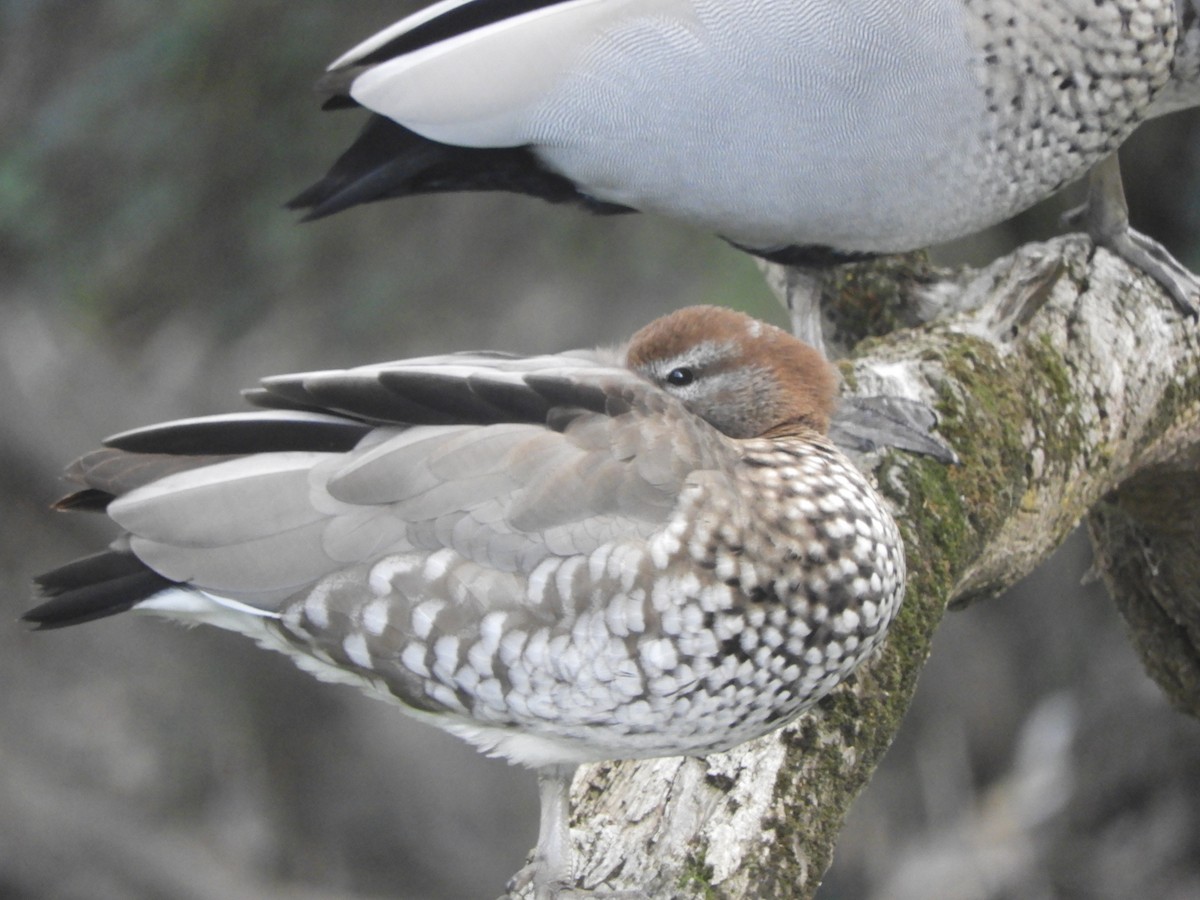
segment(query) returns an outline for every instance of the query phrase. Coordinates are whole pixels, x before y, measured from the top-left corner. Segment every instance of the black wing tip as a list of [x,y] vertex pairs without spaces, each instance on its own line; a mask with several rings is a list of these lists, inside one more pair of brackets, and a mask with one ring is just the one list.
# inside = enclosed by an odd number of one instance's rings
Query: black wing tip
[[368,117],[355,141],[335,161],[324,176],[287,201],[284,208],[303,213],[300,222],[309,222],[327,217],[355,206],[414,193],[412,178],[445,158],[446,153],[453,154],[457,149],[429,141],[383,115],[373,114]]
[[332,214],[332,211],[322,213],[321,209],[329,198],[333,190],[330,185],[330,179],[322,178],[288,200],[284,204],[284,208],[291,211],[301,213],[300,222],[309,222]]
[[[228,457],[287,451],[344,452],[353,448],[370,431],[370,426],[349,418],[333,419],[327,413],[321,418],[305,417],[309,410],[289,409],[295,416],[277,416],[249,413],[239,417],[215,416],[176,421],[131,430],[105,439],[107,448],[144,456],[207,457],[213,463]],[[93,491],[80,491],[60,501],[60,508],[96,508],[84,505],[99,503],[104,500]]]
[[351,146],[339,156],[323,177],[285,203],[288,209],[304,213],[301,220],[306,222],[327,217],[359,205],[426,194],[457,192],[505,192],[534,197],[553,204],[572,203],[595,214],[606,215],[633,212],[632,208],[600,200],[583,193],[573,181],[547,168],[530,146],[502,147],[468,147],[431,140],[382,115],[372,114]]
[[340,178],[326,177],[315,183],[285,203],[284,207],[291,211],[301,213],[297,221],[302,225],[327,218],[356,206],[405,195],[403,192],[391,193],[383,193],[377,196],[366,190],[358,182],[345,187]]
[[125,612],[133,607],[135,600],[122,604],[110,604],[103,608],[81,608],[80,604],[65,603],[63,598],[55,598],[37,606],[21,615],[18,619],[33,632],[50,631],[85,623]]
[[341,209],[326,209],[324,199],[329,192],[324,178],[304,190],[284,203],[283,207],[290,211],[301,213],[297,221],[302,224],[313,222],[332,215]]
[[[321,106],[321,111],[336,111],[348,109],[361,108],[360,104],[347,95],[335,94],[326,98]],[[320,82],[318,82],[317,89],[318,93],[324,93]]]
[[84,488],[66,495],[54,502],[50,507],[57,511],[90,512],[104,512],[115,497],[111,492],[93,488]]
[[125,612],[142,600],[176,584],[149,568],[130,552],[125,550],[109,550],[73,561],[35,577],[36,596],[43,602],[21,615],[20,620],[36,631],[52,630],[88,622]]

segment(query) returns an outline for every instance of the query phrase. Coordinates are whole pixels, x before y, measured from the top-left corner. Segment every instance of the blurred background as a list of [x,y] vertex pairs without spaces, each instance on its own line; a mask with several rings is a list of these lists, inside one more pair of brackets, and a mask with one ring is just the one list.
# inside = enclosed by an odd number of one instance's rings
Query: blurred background
[[[31,635],[14,620],[29,604],[31,575],[99,547],[112,536],[98,519],[51,514],[61,467],[111,432],[164,419],[237,409],[237,391],[264,375],[478,347],[534,352],[617,341],[662,312],[697,302],[725,304],[782,321],[751,260],[714,238],[642,216],[601,219],[510,196],[444,196],[381,205],[301,227],[281,204],[318,176],[358,131],[358,113],[320,114],[310,86],[328,60],[417,5],[403,0],[157,0],[0,0],[0,555],[6,623],[0,630],[0,898],[492,898],[521,863],[537,832],[534,780],[347,688],[321,684],[238,636],[121,617],[64,632]],[[908,720],[874,781],[855,806],[821,898],[1192,898],[1200,896],[1200,726],[1174,713],[1142,672],[1102,586],[1079,586],[1090,560],[1086,540],[1079,535],[1010,595],[946,617]],[[1183,115],[1145,127],[1123,153],[1134,223],[1200,267],[1200,117]],[[984,262],[1020,241],[1051,235],[1068,196],[974,240],[938,251],[944,261]]]

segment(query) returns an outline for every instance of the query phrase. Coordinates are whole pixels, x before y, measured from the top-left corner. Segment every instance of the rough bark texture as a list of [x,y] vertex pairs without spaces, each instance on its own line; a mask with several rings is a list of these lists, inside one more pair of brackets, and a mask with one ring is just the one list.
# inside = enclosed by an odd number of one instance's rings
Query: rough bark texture
[[1149,673],[1178,708],[1200,719],[1200,532],[1200,417],[1194,406],[1144,454],[1136,471],[1101,500],[1088,516],[1097,567],[1128,626],[1131,639]]
[[[812,896],[830,862],[842,819],[896,733],[945,608],[994,596],[1022,577],[1050,554],[1081,519],[1088,516],[1098,560],[1150,671],[1178,706],[1197,714],[1200,679],[1200,473],[1200,332],[1151,281],[1079,236],[1028,246],[976,273],[933,273],[914,259],[840,272],[838,290],[849,292],[834,321],[839,344],[870,333],[841,364],[848,394],[897,394],[933,405],[941,416],[940,431],[963,461],[953,468],[919,457],[889,451],[866,460],[895,509],[905,537],[910,574],[906,602],[881,655],[794,725],[724,755],[605,764],[579,770],[573,789],[573,823],[580,887],[634,891],[655,898],[804,898]],[[890,330],[950,306],[963,311],[914,329]]]

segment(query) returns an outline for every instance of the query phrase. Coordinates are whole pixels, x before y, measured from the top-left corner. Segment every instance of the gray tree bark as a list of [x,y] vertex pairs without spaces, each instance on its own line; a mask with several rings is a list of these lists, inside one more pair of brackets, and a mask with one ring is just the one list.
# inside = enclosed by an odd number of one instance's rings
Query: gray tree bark
[[[887,749],[908,706],[943,611],[996,595],[1030,572],[1086,517],[1095,545],[1097,562],[1149,670],[1179,708],[1200,715],[1200,332],[1152,281],[1078,235],[1023,248],[980,271],[934,272],[914,258],[842,270],[830,324],[836,343],[858,345],[840,364],[849,395],[901,395],[935,407],[941,434],[962,458],[958,467],[891,450],[867,459],[904,532],[910,574],[905,604],[880,655],[795,724],[733,751],[703,759],[666,759],[602,764],[580,769],[573,786],[573,835],[582,887],[638,892],[654,898],[812,898],[828,865],[846,812]],[[929,311],[961,310],[923,325]],[[786,293],[786,272],[767,274]]]

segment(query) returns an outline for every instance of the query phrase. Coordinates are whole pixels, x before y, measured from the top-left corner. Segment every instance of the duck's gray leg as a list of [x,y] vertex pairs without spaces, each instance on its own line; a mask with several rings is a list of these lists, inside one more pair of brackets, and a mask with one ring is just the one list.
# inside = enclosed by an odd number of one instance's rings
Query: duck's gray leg
[[822,352],[827,359],[832,358],[824,340],[821,302],[823,294],[823,282],[817,272],[803,266],[772,262],[759,257],[758,265],[768,285],[787,313],[794,335]]
[[1091,169],[1088,178],[1088,194],[1086,206],[1081,212],[1084,224],[1096,245],[1105,247],[1161,283],[1185,315],[1196,319],[1200,313],[1200,279],[1180,263],[1158,242],[1134,230],[1129,226],[1128,211],[1117,155],[1115,153]]
[[540,805],[539,835],[532,861],[512,878],[506,888],[513,894],[533,883],[535,900],[552,900],[568,892],[573,883],[569,821],[569,793],[571,781],[576,767],[572,765],[545,766],[537,771]]
[[540,805],[539,836],[534,862],[537,869],[534,878],[536,900],[553,900],[560,892],[573,885],[570,835],[569,830],[569,792],[575,766],[565,765],[544,767],[538,771],[538,782]]

